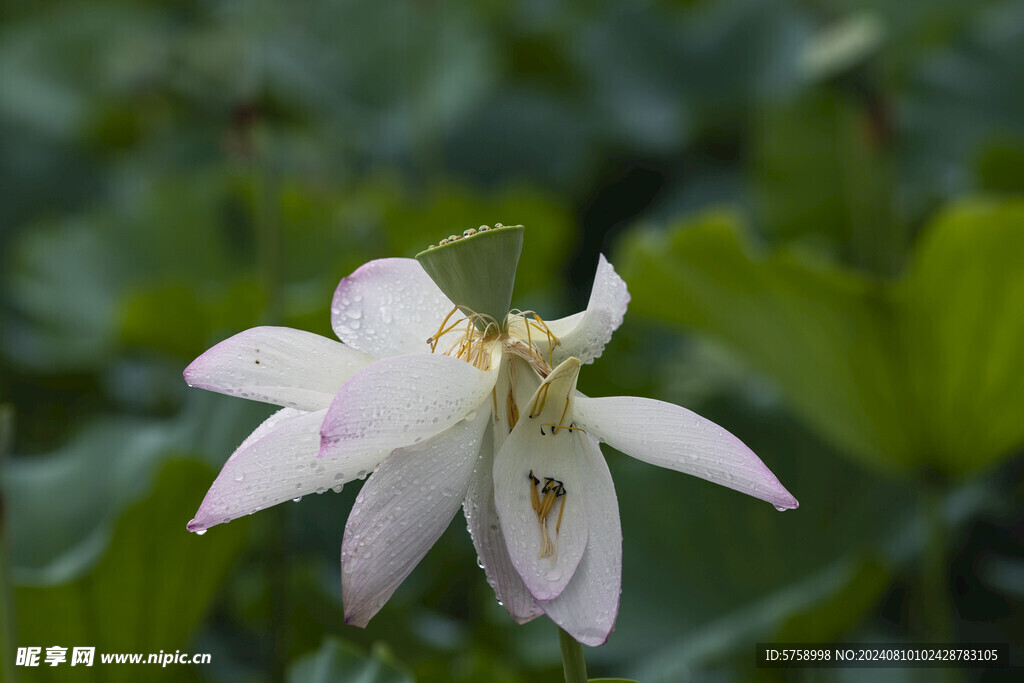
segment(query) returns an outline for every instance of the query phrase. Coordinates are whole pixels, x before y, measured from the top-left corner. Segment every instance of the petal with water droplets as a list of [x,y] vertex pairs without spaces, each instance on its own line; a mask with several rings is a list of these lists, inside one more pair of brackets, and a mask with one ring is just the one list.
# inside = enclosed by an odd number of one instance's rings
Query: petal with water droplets
[[588,398],[578,394],[576,401],[576,421],[593,436],[626,454],[648,463],[693,475],[766,501],[781,509],[795,509],[799,504],[760,459],[736,437],[718,425],[680,406],[651,399],[630,397]]
[[413,353],[428,353],[430,349],[427,339],[437,332],[441,323],[454,306],[431,279],[415,259],[387,258],[368,262],[341,281],[335,292],[331,308],[332,328],[342,341],[377,358]]
[[484,436],[478,461],[463,506],[468,528],[481,564],[497,599],[517,623],[525,623],[544,613],[526,588],[509,557],[505,539],[500,527],[494,500],[493,463],[493,437],[489,430]]
[[367,453],[359,458],[327,460],[317,459],[320,443],[320,426],[327,409],[307,413],[286,407],[268,418],[241,444],[227,461],[206,495],[195,517],[187,526],[190,531],[199,531],[244,515],[302,496],[340,486],[375,467],[385,457],[386,452]]
[[366,354],[320,335],[284,327],[256,327],[237,334],[212,347],[186,368],[183,375],[189,385],[217,392],[304,410],[318,410],[328,407],[339,387],[357,372],[371,363],[374,359]]
[[339,457],[354,458],[383,450],[388,451],[418,443],[454,425],[491,398],[490,393],[496,380],[498,363],[489,371],[482,371],[463,361],[448,356],[425,354],[412,354],[383,359],[362,370],[340,388],[321,426],[321,458]]
[[[555,366],[570,357],[577,357],[585,364],[591,363],[600,356],[615,330],[621,325],[630,297],[625,283],[606,259],[601,254],[587,309],[568,317],[545,322],[561,343],[552,350],[552,356]],[[541,337],[539,344],[543,356],[547,355],[547,340]]]
[[442,534],[456,513],[467,491],[489,415],[481,409],[474,417],[463,421],[423,443],[396,450],[384,460],[362,488],[346,524],[341,556],[343,598],[346,623],[362,627],[374,616]]
[[621,588],[622,557],[620,520],[616,496],[611,476],[596,440],[584,434],[581,438],[583,462],[581,467],[589,530],[586,549],[571,581],[557,598],[541,603],[541,607],[553,621],[578,641],[589,646],[598,646],[606,641],[614,627],[618,611]]
[[558,596],[569,582],[586,547],[587,532],[584,483],[581,472],[585,434],[570,428],[573,418],[573,400],[580,363],[572,357],[554,369],[536,391],[494,459],[494,496],[501,527],[512,563],[533,597],[538,600],[549,600]]

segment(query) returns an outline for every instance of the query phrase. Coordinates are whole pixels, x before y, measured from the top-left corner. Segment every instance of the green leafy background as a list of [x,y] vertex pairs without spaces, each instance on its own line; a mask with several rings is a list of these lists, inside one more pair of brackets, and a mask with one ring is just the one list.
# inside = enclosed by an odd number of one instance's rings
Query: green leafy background
[[[556,318],[584,307],[599,253],[605,253],[630,285],[632,305],[605,354],[579,380],[588,395],[644,395],[688,406],[728,428],[752,447],[800,500],[800,510],[783,514],[731,491],[608,452],[624,529],[624,584],[618,628],[606,645],[586,652],[591,675],[654,681],[752,679],[757,641],[1009,642],[1013,661],[1024,665],[1024,103],[1024,5],[1010,0],[788,0],[646,0],[642,2],[160,2],[65,2],[9,4],[0,15],[0,516],[0,670],[3,680],[506,681],[560,680],[558,641],[550,621],[515,626],[493,599],[459,518],[365,631],[343,625],[338,560],[342,532],[359,484],[275,508],[196,536],[184,530],[221,463],[271,408],[186,388],[181,369],[215,341],[258,324],[283,324],[330,336],[328,304],[338,280],[371,258],[412,255],[451,233],[495,221],[528,226],[512,305]],[[15,667],[17,647],[94,646],[98,652],[206,652],[210,665]]]

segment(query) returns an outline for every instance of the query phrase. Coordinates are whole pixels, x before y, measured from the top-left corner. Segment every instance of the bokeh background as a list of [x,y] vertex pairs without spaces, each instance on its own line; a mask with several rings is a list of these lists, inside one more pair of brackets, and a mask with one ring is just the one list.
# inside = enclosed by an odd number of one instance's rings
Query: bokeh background
[[[555,628],[544,619],[516,627],[493,600],[460,517],[365,631],[343,625],[338,563],[342,531],[360,482],[217,527],[201,538],[184,531],[221,463],[273,408],[186,388],[180,371],[212,343],[258,324],[281,324],[330,335],[328,304],[337,281],[370,258],[413,254],[450,233],[494,221],[528,226],[514,304],[556,318],[584,307],[599,253],[605,253],[628,282],[633,299],[624,324],[579,384],[588,395],[646,395],[688,406],[727,427],[755,450],[802,503],[783,515],[758,500],[607,451],[624,526],[624,584],[618,629],[604,647],[586,650],[591,673],[653,681],[750,679],[756,641],[1001,641],[1021,662],[1024,628],[1024,117],[1024,2],[999,0],[643,0],[635,2],[225,1],[4,3],[0,28],[0,384],[4,538],[2,680],[253,680],[520,681],[560,679]],[[13,668],[12,646],[95,646],[99,652],[210,652],[214,662],[204,667]],[[762,671],[761,677],[818,680],[821,675]],[[828,671],[828,679],[859,680],[872,671]],[[886,680],[925,679],[892,669]]]

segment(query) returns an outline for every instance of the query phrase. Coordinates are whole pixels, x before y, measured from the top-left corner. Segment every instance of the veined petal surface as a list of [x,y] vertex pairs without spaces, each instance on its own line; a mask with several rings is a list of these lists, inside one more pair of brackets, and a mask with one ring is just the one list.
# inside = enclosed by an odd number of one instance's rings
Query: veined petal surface
[[[605,257],[601,254],[588,306],[586,310],[567,317],[545,322],[561,343],[552,350],[553,364],[557,365],[569,357],[578,357],[583,364],[591,363],[600,356],[615,330],[621,325],[630,297],[625,283]],[[544,356],[548,353],[547,340],[542,338],[539,345]]]
[[321,410],[329,406],[340,386],[357,372],[374,361],[371,356],[333,340],[311,333],[290,328],[266,326],[253,328],[237,334],[214,346],[190,364],[184,371],[184,378],[189,385],[212,391],[308,411]]
[[320,444],[320,426],[327,409],[309,413],[285,407],[264,421],[238,448],[227,461],[206,495],[195,517],[186,527],[192,531],[199,531],[244,515],[302,496],[340,486],[372,470],[385,457],[386,452],[367,454],[359,459],[344,459],[326,460],[318,459]]
[[494,466],[494,496],[501,527],[512,564],[535,600],[550,600],[558,596],[570,581],[584,551],[588,535],[585,486],[580,468],[583,463],[584,434],[572,428],[574,396],[580,361],[571,357],[554,369],[536,391],[530,401],[522,408],[517,422],[496,456]]
[[321,457],[361,458],[381,450],[388,451],[418,443],[456,424],[487,401],[483,409],[490,408],[490,393],[496,381],[498,365],[494,364],[492,370],[482,371],[463,361],[448,356],[428,354],[411,354],[382,359],[362,370],[340,388],[328,411],[321,428]]
[[[558,596],[569,583],[586,547],[588,532],[583,479],[579,468],[582,455],[581,434],[567,430],[559,430],[559,434],[540,436],[539,425],[522,417],[496,457],[494,467],[495,504],[511,561],[532,596],[538,600],[549,600]],[[567,493],[556,500],[544,524],[555,547],[553,555],[543,557],[543,534],[540,521],[533,505],[531,487],[536,486],[538,494],[549,479],[561,482]],[[531,471],[540,483],[536,485],[530,478]]]
[[736,437],[720,426],[680,406],[651,399],[631,397],[590,398],[576,395],[576,421],[592,435],[620,451],[644,462],[693,475],[766,501],[781,509],[795,509],[799,504],[760,459]]
[[[499,521],[494,501],[493,456],[493,437],[489,429],[483,439],[478,459],[463,506],[468,528],[479,558],[488,580],[499,602],[517,623],[525,623],[544,613],[530,594],[511,562]],[[497,428],[504,428],[500,422]]]
[[458,510],[465,496],[479,456],[481,440],[490,417],[487,411],[480,410],[474,417],[463,421],[423,443],[393,451],[380,465],[363,487],[347,521],[341,555],[343,598],[346,623],[362,627],[374,616],[442,534]]
[[331,308],[332,327],[339,338],[348,345],[379,358],[414,353],[430,353],[430,348],[427,340],[438,331],[438,327],[454,306],[427,274],[415,259],[399,258],[387,258],[368,262],[341,281],[334,295]]
[[581,643],[597,647],[605,642],[614,628],[620,602],[622,563],[622,537],[619,512],[612,478],[596,439],[582,434],[582,471],[589,531],[586,549],[571,581],[557,598],[541,603],[541,607],[554,622]]

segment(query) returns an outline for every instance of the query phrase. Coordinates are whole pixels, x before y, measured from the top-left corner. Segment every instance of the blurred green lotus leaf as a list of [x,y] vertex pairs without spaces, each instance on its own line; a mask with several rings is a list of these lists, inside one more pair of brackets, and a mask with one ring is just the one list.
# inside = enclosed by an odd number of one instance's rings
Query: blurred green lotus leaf
[[811,605],[787,615],[781,622],[777,630],[771,637],[772,642],[827,642],[838,640],[861,622],[865,616],[890,587],[893,576],[892,569],[886,562],[869,558],[859,559],[851,558],[849,571],[844,581],[839,583],[834,591],[822,596]]
[[[99,653],[136,652],[143,653],[170,652],[187,647],[215,592],[247,538],[247,523],[242,520],[213,537],[200,538],[185,531],[182,514],[182,501],[198,501],[203,494],[204,483],[212,474],[206,466],[191,461],[168,462],[158,474],[154,488],[144,499],[126,508],[113,530],[110,541],[100,561],[86,573],[65,584],[19,585],[16,590],[19,643],[40,645],[95,646],[98,665],[78,672],[81,680],[138,681],[138,671],[132,667],[98,667]],[[25,680],[58,680],[66,675],[61,668],[44,667],[22,670]],[[179,679],[182,672],[173,665],[166,668],[151,667],[146,676]]]
[[875,280],[814,255],[788,248],[757,255],[744,241],[737,216],[713,211],[661,234],[647,232],[628,241],[623,268],[633,294],[633,310],[666,323],[687,327],[717,338],[771,379],[814,428],[863,462],[901,472],[925,469],[944,475],[967,475],[1009,454],[1024,441],[1024,421],[1019,420],[1019,407],[1024,401],[1024,318],[1018,314],[1024,307],[1024,204],[1017,199],[1001,202],[976,200],[954,205],[926,228],[905,278],[894,282]]
[[399,665],[391,654],[382,648],[378,648],[370,655],[366,655],[354,646],[335,637],[328,637],[322,644],[319,650],[299,658],[289,668],[287,679],[290,683],[331,683],[335,681],[357,681],[361,683],[412,683],[413,677]]
[[1024,222],[1024,200],[1012,199],[1003,201],[979,200],[960,202],[942,213],[923,234],[908,276],[896,287],[899,339],[904,350],[899,359],[907,368],[909,394],[906,413],[920,422],[920,459],[942,472],[963,475],[984,467],[1024,445],[1024,420],[1020,419],[1024,396]]
[[164,421],[120,417],[92,421],[64,446],[46,455],[8,459],[3,468],[3,492],[9,517],[8,530],[15,578],[37,584],[66,582],[80,575],[104,550],[109,539],[111,521],[117,518],[125,505],[148,487],[156,464],[186,433],[180,429],[173,429]]
[[884,125],[862,104],[836,87],[809,90],[793,100],[767,105],[756,119],[753,162],[756,196],[769,234],[782,241],[802,237],[838,254],[846,261],[875,272],[891,273],[901,262],[906,246],[898,242],[901,232],[894,230],[893,190],[895,186],[884,144]]

